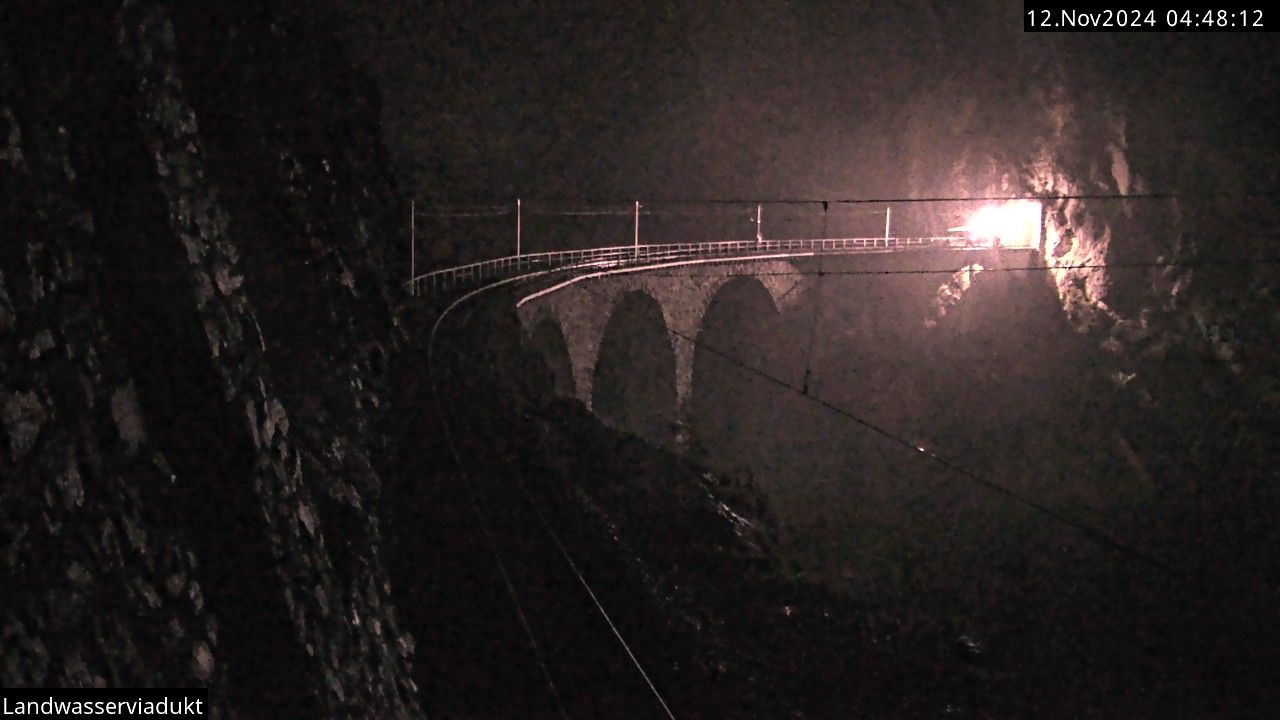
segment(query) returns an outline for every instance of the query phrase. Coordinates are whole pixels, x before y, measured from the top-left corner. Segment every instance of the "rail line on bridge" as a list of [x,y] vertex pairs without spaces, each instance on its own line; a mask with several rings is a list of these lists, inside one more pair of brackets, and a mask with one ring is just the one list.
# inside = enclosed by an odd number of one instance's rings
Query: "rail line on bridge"
[[990,243],[976,242],[964,234],[920,237],[877,237],[720,241],[685,243],[631,245],[543,252],[506,256],[432,271],[412,277],[406,284],[411,295],[433,297],[469,288],[490,280],[497,280],[536,270],[637,266],[688,258],[750,259],[755,256],[775,255],[779,252],[834,255],[891,252],[934,248],[961,249],[992,248]]

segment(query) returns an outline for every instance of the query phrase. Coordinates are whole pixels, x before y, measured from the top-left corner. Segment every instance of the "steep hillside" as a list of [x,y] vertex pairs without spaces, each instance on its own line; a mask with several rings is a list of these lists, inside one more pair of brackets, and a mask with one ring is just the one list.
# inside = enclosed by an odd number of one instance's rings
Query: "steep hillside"
[[405,342],[395,318],[383,236],[394,196],[373,136],[377,109],[363,81],[345,64],[322,11],[249,2],[203,8],[143,2],[32,5],[6,9],[0,58],[0,201],[5,237],[0,253],[0,365],[4,379],[3,516],[3,685],[206,685],[221,716],[416,716],[418,703],[407,660],[410,648],[389,601],[381,530],[373,512],[383,482],[369,457],[382,443],[370,430],[385,403],[388,357]]

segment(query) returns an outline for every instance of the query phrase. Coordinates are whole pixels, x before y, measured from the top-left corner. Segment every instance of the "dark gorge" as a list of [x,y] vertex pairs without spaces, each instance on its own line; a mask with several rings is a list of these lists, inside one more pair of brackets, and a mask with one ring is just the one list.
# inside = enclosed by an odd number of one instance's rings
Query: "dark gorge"
[[[899,7],[758,0],[728,10],[679,1],[615,12],[554,2],[224,3],[92,0],[5,5],[0,28],[0,688],[208,688],[211,718],[452,718],[1263,717],[1276,705],[1278,542],[1276,295],[1276,46],[1266,33],[1023,33],[1017,7],[914,2]],[[514,252],[514,199],[521,198],[523,252],[697,241],[946,235],[990,197],[1037,198],[1043,209],[1041,247],[719,259],[621,274],[607,263],[508,282],[470,296],[408,293],[409,272],[446,268]],[[588,271],[603,273],[519,306],[523,298]]]

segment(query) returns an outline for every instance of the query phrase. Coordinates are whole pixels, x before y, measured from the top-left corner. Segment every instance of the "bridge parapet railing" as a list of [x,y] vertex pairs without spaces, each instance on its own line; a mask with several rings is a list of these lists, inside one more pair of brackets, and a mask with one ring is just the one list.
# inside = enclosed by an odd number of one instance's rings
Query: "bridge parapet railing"
[[411,294],[433,297],[476,286],[486,281],[502,279],[533,271],[582,267],[612,267],[649,264],[662,261],[698,257],[748,256],[781,252],[842,254],[942,247],[974,247],[968,237],[947,235],[927,237],[885,237],[766,239],[632,245],[531,253],[496,258],[459,266],[444,268],[418,275],[408,282]]

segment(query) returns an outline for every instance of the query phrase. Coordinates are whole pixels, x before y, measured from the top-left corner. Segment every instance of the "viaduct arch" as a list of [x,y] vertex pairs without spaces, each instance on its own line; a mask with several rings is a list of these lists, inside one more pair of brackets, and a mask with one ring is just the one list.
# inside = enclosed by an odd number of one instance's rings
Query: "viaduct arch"
[[795,300],[797,288],[804,280],[792,263],[781,259],[702,265],[665,272],[657,269],[586,279],[531,296],[518,306],[518,314],[526,333],[531,334],[549,319],[559,326],[569,355],[574,395],[590,409],[593,403],[593,386],[604,332],[621,299],[629,293],[639,292],[653,299],[658,305],[675,358],[675,401],[677,414],[683,414],[692,385],[695,342],[702,328],[705,314],[717,290],[736,277],[749,276],[763,286],[779,310]]

